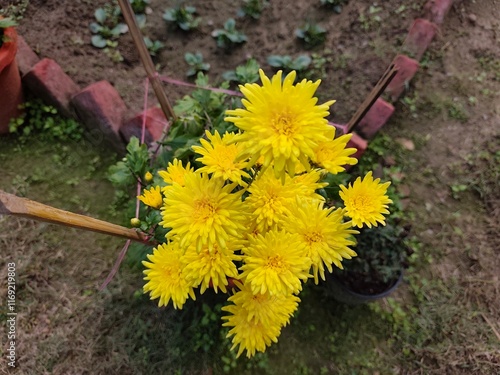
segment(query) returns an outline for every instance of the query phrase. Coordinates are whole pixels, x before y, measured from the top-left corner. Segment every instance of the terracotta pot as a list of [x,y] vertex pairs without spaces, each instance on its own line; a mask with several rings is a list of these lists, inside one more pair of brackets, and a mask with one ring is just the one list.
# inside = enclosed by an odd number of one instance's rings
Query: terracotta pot
[[10,27],[3,30],[4,34],[9,40],[3,43],[0,49],[0,134],[5,134],[9,132],[9,122],[11,118],[17,117],[23,112],[17,107],[24,101],[20,75],[15,58],[17,50],[17,34],[14,28]]

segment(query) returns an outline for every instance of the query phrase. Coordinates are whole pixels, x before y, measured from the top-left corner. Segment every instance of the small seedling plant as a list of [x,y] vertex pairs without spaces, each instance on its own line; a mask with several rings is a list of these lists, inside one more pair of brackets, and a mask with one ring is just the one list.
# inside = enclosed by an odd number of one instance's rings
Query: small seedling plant
[[213,31],[212,35],[216,40],[218,47],[222,48],[227,49],[236,45],[244,43],[247,41],[246,35],[236,29],[236,22],[232,17],[225,22],[223,29],[218,29]]
[[200,52],[192,53],[187,52],[184,57],[186,62],[190,67],[186,73],[187,77],[192,77],[196,76],[200,72],[207,72],[210,68],[210,64],[203,61],[203,56]]
[[259,72],[260,66],[254,58],[250,59],[243,65],[238,66],[235,70],[228,71],[223,74],[223,79],[227,81],[231,81],[235,82],[239,84],[254,83],[258,81],[259,77]]
[[150,55],[154,57],[158,54],[160,50],[164,48],[164,44],[160,41],[156,40],[153,41],[152,39],[148,37],[144,37],[144,41]]
[[277,69],[281,69],[286,72],[289,72],[295,70],[299,75],[304,73],[310,65],[312,61],[311,57],[307,54],[303,54],[294,59],[288,55],[272,55],[268,56],[267,61],[270,66]]
[[115,48],[118,44],[116,40],[121,35],[128,32],[128,26],[125,24],[118,21],[121,13],[119,7],[112,7],[107,4],[102,8],[96,9],[94,16],[97,22],[90,23],[89,27],[92,33],[94,34],[91,39],[91,44],[97,48],[104,48],[108,47]]
[[136,14],[145,14],[148,7],[151,1],[152,0],[129,0],[130,3],[133,11]]
[[256,20],[260,18],[262,12],[270,3],[266,0],[244,0],[243,5],[238,11],[238,16],[243,17],[247,16],[252,18]]
[[312,48],[320,45],[324,43],[326,39],[326,29],[319,25],[311,22],[307,22],[303,27],[296,30],[295,35],[304,42],[307,48]]
[[192,6],[179,6],[179,7],[168,9],[163,13],[163,19],[168,22],[174,23],[182,30],[186,31],[190,31],[197,28],[201,21],[201,17],[195,17],[196,12],[196,8]]
[[335,13],[340,14],[342,11],[344,5],[348,3],[348,0],[320,0],[322,6],[329,8],[331,8]]

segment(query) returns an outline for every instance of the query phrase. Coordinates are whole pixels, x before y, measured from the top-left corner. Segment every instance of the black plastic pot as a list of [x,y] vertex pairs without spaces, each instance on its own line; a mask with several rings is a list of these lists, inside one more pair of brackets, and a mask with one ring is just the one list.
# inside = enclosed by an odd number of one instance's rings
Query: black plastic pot
[[325,286],[329,295],[330,295],[339,302],[352,305],[365,303],[370,302],[387,297],[393,292],[394,292],[402,281],[403,277],[403,271],[393,285],[383,292],[378,294],[374,294],[366,295],[355,292],[348,287],[339,280],[335,275],[331,274],[326,278]]

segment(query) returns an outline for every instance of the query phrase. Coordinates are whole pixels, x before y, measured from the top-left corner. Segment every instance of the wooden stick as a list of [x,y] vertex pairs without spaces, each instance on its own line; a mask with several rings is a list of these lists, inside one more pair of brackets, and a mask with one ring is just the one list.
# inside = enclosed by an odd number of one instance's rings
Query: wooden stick
[[168,120],[175,121],[177,117],[176,116],[165,92],[164,88],[155,68],[150,55],[145,44],[143,37],[137,23],[131,6],[129,0],[118,0],[118,2],[125,20],[127,24],[135,45],[138,51],[140,59],[146,71],[147,76],[150,81],[162,109],[167,119]]
[[27,218],[91,231],[127,238],[138,242],[149,243],[148,239],[142,233],[138,232],[133,229],[124,227],[104,221],[86,216],[73,213],[42,204],[25,198],[18,197],[0,190],[0,215],[3,214]]
[[377,83],[363,103],[361,105],[348,123],[346,129],[347,133],[357,126],[360,121],[366,114],[378,98],[384,91],[396,74],[398,70],[393,62],[391,64]]

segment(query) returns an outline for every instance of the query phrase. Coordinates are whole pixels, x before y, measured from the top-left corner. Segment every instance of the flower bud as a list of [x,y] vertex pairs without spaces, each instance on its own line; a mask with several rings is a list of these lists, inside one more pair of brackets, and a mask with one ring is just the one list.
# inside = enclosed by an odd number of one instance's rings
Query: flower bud
[[151,182],[153,179],[153,174],[148,171],[148,172],[145,173],[144,177],[144,181],[147,183]]
[[130,221],[131,226],[135,228],[139,227],[141,224],[141,223],[140,219],[133,217],[135,218],[131,218]]

